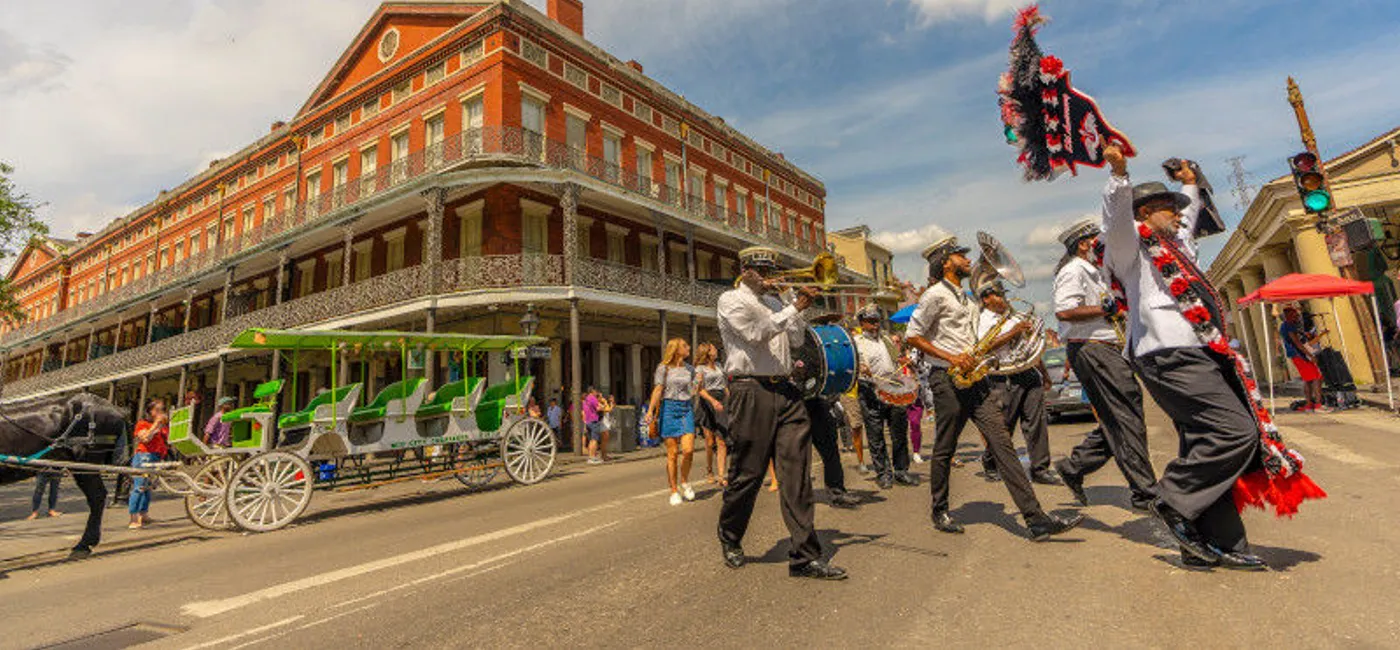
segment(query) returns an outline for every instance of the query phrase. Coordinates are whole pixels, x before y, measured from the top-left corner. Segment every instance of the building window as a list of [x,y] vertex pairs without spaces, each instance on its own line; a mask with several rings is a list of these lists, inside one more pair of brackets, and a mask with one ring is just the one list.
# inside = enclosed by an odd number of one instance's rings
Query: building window
[[343,186],[348,180],[348,160],[343,160],[338,161],[332,165],[332,189],[333,191]]
[[581,117],[569,113],[566,117],[566,142],[569,147],[572,160],[576,166],[581,166],[586,154],[587,146],[586,142],[587,132],[587,122]]
[[642,121],[649,125],[653,124],[653,111],[651,107],[640,102],[635,102],[634,104],[636,117]]
[[380,103],[379,97],[375,97],[375,98],[365,103],[361,107],[361,119],[362,121],[376,116],[379,111]]
[[200,243],[200,234],[197,230],[189,236],[189,247],[188,249],[191,255],[192,255],[199,251]]
[[668,262],[670,267],[670,274],[677,277],[688,278],[688,271],[685,250],[676,247],[672,247],[669,252]]
[[445,60],[427,68],[425,75],[425,85],[431,85],[442,81],[446,73],[446,64]]
[[748,212],[747,206],[748,198],[746,194],[737,194],[735,202],[735,212],[740,219],[745,221],[747,220]]
[[626,230],[611,226],[609,226],[607,233],[607,261],[619,264],[625,264],[625,248]]
[[373,240],[367,240],[354,245],[354,260],[353,281],[358,282],[369,279],[372,268],[372,248]]
[[671,196],[668,200],[678,204],[677,198],[681,191],[681,163],[668,160],[665,163],[665,181],[668,191]]
[[522,251],[527,254],[544,254],[548,252],[548,217],[551,209],[546,205],[522,202]]
[[335,133],[338,135],[346,133],[350,128],[351,125],[350,114],[346,113],[338,117],[335,122]]
[[296,206],[296,192],[295,188],[289,188],[283,192],[283,207],[284,211],[290,211]]
[[461,224],[461,228],[459,252],[461,257],[478,256],[482,255],[482,235],[484,202],[477,201],[458,209],[458,214]]
[[397,104],[408,98],[411,93],[412,84],[410,79],[406,79],[396,84],[392,89],[392,93],[391,98],[392,104]]
[[409,154],[409,135],[406,130],[391,137],[391,162],[398,162],[404,160]]
[[243,233],[247,234],[251,232],[254,226],[255,209],[251,206],[243,209],[242,222]]
[[314,171],[306,175],[306,195],[308,201],[313,201],[319,198],[321,187],[321,171]]
[[263,215],[264,223],[273,216],[275,209],[275,199],[270,196],[265,198],[262,204]]
[[336,250],[326,255],[327,277],[327,288],[335,288],[341,286],[343,275],[343,250]]
[[643,191],[649,194],[653,193],[653,176],[654,172],[653,167],[654,162],[652,151],[640,147],[636,149],[637,155],[637,175],[639,179],[639,184]]
[[570,63],[564,62],[564,76],[565,80],[579,88],[586,89],[587,83],[587,76],[581,69]]
[[688,193],[696,204],[703,200],[704,178],[699,172],[691,171],[688,175]]
[[601,96],[606,102],[620,107],[622,103],[622,98],[621,93],[617,87],[606,84],[603,84],[601,88]]
[[406,229],[400,228],[383,235],[386,242],[386,272],[392,272],[404,268],[405,264],[405,241]]
[[223,231],[222,236],[225,241],[229,240],[233,238],[235,225],[234,216],[231,214],[226,216],[223,223]]
[[484,49],[482,40],[478,40],[470,43],[462,49],[462,69],[467,68],[484,57]]
[[484,126],[484,97],[480,94],[462,101],[462,114],[463,118],[462,129],[465,135],[466,145],[473,151],[480,151],[482,143],[482,130]]
[[727,205],[725,194],[727,189],[726,185],[717,182],[712,185],[711,198],[712,203],[721,208],[725,208]]
[[621,151],[622,145],[620,136],[616,134],[605,132],[603,139],[603,154],[604,160],[607,166],[605,171],[607,175],[607,179],[615,182],[620,178],[621,166]]
[[544,49],[538,45],[528,40],[521,39],[521,56],[526,60],[540,67],[546,67],[546,53]]
[[314,292],[315,267],[315,258],[299,263],[296,268],[298,277],[297,286],[297,297],[303,297],[308,296]]

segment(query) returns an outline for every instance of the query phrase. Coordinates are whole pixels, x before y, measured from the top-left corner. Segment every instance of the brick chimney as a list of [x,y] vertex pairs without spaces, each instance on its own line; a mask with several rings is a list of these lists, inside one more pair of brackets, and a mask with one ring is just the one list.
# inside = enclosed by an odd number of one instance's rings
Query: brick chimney
[[639,62],[635,60],[629,60],[625,64],[639,73],[644,73],[644,69],[643,65]]
[[583,4],[581,0],[547,0],[547,16],[581,36],[584,34],[584,15]]

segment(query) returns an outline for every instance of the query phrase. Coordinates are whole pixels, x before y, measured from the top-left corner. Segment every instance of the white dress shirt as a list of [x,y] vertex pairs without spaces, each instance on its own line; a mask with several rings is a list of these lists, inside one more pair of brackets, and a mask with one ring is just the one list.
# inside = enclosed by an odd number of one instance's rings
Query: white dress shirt
[[[922,337],[936,348],[950,354],[962,354],[970,352],[976,341],[976,327],[979,308],[969,296],[945,279],[934,284],[922,294],[907,326],[907,337]],[[947,368],[949,363],[931,355],[925,355],[927,364],[932,367]]]
[[[1080,257],[1076,256],[1064,265],[1055,276],[1054,284],[1053,309],[1056,313],[1090,305],[1101,305],[1104,298],[1111,295],[1110,286],[1104,280],[1098,267]],[[1117,335],[1105,317],[1099,317],[1077,321],[1059,321],[1059,335],[1064,342],[1084,340],[1117,341]]]
[[863,331],[854,337],[861,364],[865,366],[874,377],[888,377],[896,374],[896,366],[891,353],[891,345],[886,338],[877,331],[869,334]]
[[[976,333],[979,341],[990,332],[992,328],[1000,319],[1002,315],[984,307],[980,312]],[[1025,318],[1021,313],[1012,313],[999,330],[996,337],[1003,336]],[[1014,344],[1009,343],[992,351],[992,356],[1000,363],[1006,363],[1012,361],[1010,350]],[[994,370],[990,374],[995,375],[1002,374]]]
[[718,325],[725,352],[725,373],[732,375],[782,376],[792,374],[791,349],[802,346],[805,336],[806,324],[795,304],[784,306],[775,296],[755,294],[745,283],[736,288],[723,293],[718,301],[717,314]]
[[[1140,241],[1132,207],[1132,183],[1127,177],[1111,176],[1104,190],[1103,217],[1103,240],[1105,244],[1105,266],[1122,283],[1129,307],[1127,340],[1124,355],[1142,356],[1162,349],[1203,347],[1192,326],[1181,313],[1167,285],[1144,251]],[[1194,257],[1193,231],[1200,208],[1199,192],[1195,186],[1189,185],[1182,190],[1191,200],[1191,205],[1183,211],[1182,222],[1177,237],[1185,254]]]

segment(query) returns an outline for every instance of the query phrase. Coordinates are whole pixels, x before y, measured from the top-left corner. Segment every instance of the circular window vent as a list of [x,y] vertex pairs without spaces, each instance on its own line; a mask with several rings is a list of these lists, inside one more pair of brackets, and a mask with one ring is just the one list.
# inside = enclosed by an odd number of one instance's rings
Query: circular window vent
[[400,38],[399,32],[395,29],[391,28],[383,34],[379,43],[378,51],[378,55],[381,62],[387,61],[395,55],[399,46]]

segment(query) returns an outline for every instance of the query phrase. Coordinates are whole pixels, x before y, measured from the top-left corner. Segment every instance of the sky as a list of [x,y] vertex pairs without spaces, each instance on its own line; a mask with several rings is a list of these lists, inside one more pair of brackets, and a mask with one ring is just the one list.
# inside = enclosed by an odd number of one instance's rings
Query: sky
[[[1031,281],[1021,296],[1043,306],[1059,248],[1053,235],[1064,225],[1097,210],[1105,171],[1091,169],[1048,183],[1025,183],[1002,136],[994,89],[1005,66],[1015,0],[585,0],[586,37],[621,59],[638,59],[653,77],[818,177],[826,184],[828,230],[867,224],[896,255],[896,269],[905,279],[923,280],[919,250],[942,230],[971,242],[979,229],[995,234],[1020,259]],[[59,237],[99,228],[206,167],[210,160],[238,150],[296,111],[378,5],[375,0],[66,0],[8,0],[0,5],[0,159],[16,167],[15,182],[45,206],[42,215]],[[1141,151],[1130,163],[1138,180],[1163,180],[1158,162],[1172,156],[1198,160],[1218,190],[1217,201],[1231,226],[1241,215],[1230,195],[1228,158],[1242,156],[1248,182],[1256,186],[1287,173],[1284,159],[1302,148],[1284,88],[1289,74],[1300,82],[1324,157],[1336,156],[1400,124],[1400,79],[1392,72],[1400,58],[1400,3],[1393,0],[1046,0],[1040,7],[1052,19],[1037,39],[1044,50],[1065,60],[1075,86],[1097,98],[1108,119]],[[1228,235],[1203,240],[1203,257],[1213,257]]]

